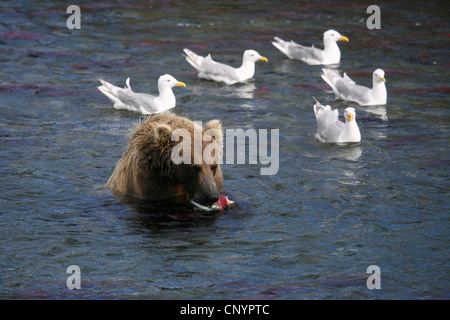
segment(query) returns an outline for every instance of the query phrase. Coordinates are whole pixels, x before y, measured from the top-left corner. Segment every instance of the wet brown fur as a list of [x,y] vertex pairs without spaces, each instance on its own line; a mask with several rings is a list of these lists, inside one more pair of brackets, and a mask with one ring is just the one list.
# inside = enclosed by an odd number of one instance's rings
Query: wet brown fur
[[[213,199],[217,193],[225,193],[222,174],[220,164],[214,165],[203,163],[198,165],[174,164],[171,158],[171,152],[180,141],[171,141],[172,132],[177,129],[185,129],[191,134],[191,164],[194,160],[194,122],[184,117],[160,114],[149,117],[137,125],[133,131],[126,150],[117,164],[113,173],[105,185],[117,193],[142,199],[157,200],[169,199],[178,203],[184,203],[190,198],[198,197],[197,201],[204,202],[208,199]],[[219,120],[211,120],[206,124],[206,128],[201,128],[203,135],[206,131],[213,134],[206,141],[202,142],[203,151],[210,143],[216,143],[221,153],[223,146],[223,130]]]

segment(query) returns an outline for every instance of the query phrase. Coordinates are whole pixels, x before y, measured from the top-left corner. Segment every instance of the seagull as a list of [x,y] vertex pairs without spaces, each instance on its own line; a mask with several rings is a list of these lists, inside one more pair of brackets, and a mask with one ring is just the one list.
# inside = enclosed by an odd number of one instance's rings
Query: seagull
[[339,40],[347,42],[350,40],[347,37],[343,36],[338,32],[334,30],[329,30],[323,33],[324,50],[313,47],[306,47],[292,41],[288,42],[274,36],[275,41],[271,43],[289,58],[296,60],[301,60],[310,65],[322,65],[337,64],[340,62],[341,56],[340,50],[337,44]]
[[177,80],[173,76],[166,74],[159,77],[158,84],[159,96],[155,96],[143,93],[137,93],[132,90],[130,84],[130,78],[127,78],[125,88],[121,88],[113,85],[101,79],[98,80],[103,84],[97,88],[114,103],[114,108],[119,109],[124,109],[141,113],[145,115],[160,113],[175,107],[176,105],[176,99],[172,90],[174,86],[186,87],[186,84]]
[[327,143],[338,143],[361,142],[361,137],[359,128],[356,122],[356,113],[354,108],[350,107],[346,108],[344,112],[345,124],[338,119],[338,110],[332,110],[329,105],[323,106],[316,99],[316,104],[313,106],[317,123],[317,132],[315,136],[317,140]]
[[337,70],[327,69],[322,69],[323,73],[321,76],[327,84],[331,87],[337,98],[344,100],[357,102],[358,104],[366,106],[373,105],[385,105],[387,102],[387,92],[385,84],[386,81],[384,77],[386,73],[381,69],[376,69],[373,73],[373,85],[372,89],[357,84],[348,77],[345,72],[342,76]]
[[243,61],[241,67],[237,68],[221,63],[214,61],[209,53],[206,57],[200,56],[186,48],[183,50],[186,54],[185,59],[199,72],[198,77],[219,82],[223,82],[228,85],[244,82],[252,78],[255,72],[255,62],[259,60],[267,62],[267,58],[262,56],[254,50],[246,50],[243,55]]

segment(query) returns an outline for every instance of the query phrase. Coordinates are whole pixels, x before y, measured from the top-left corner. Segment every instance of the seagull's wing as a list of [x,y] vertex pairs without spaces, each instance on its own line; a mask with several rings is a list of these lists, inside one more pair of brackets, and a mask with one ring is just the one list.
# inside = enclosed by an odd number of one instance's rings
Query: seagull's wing
[[325,68],[321,77],[328,83],[333,90],[336,96],[344,100],[350,101],[354,101],[360,104],[366,104],[369,100],[369,94],[371,89],[363,86],[357,85],[345,72],[343,76],[341,76],[338,71],[330,69]]
[[205,59],[202,64],[202,68],[201,73],[205,76],[216,81],[222,81],[226,83],[234,83],[240,80],[239,79],[235,68],[225,64],[214,61],[209,54]]
[[336,80],[335,85],[337,91],[338,91],[341,98],[348,101],[354,101],[360,104],[364,104],[368,103],[370,99],[369,95],[371,90],[370,88],[359,85],[357,85],[353,82],[349,82],[344,78]]
[[340,135],[344,129],[345,124],[338,119],[338,110],[331,110],[331,106],[323,106],[317,102],[314,108],[317,124],[317,131],[316,138],[323,142],[327,142],[331,143],[333,142],[337,142]]
[[155,102],[156,97],[151,95],[141,93],[137,93],[133,92],[129,84],[129,79],[127,79],[127,84],[125,88],[121,88],[113,85],[101,79],[99,81],[103,84],[97,88],[114,103],[114,108],[119,109],[124,109],[132,111],[136,111],[141,112],[142,107],[150,112],[157,110],[156,101]]
[[311,65],[317,65],[323,63],[323,50],[314,47],[314,46],[310,47],[306,47],[296,43],[292,41],[288,42],[281,39],[275,36],[275,41],[271,43],[287,56],[292,59],[301,60]]
[[322,64],[323,60],[323,50],[316,48],[313,46],[311,47],[307,47],[298,44],[290,46],[290,50],[291,54],[294,58],[294,59],[301,60],[311,65],[317,65]]
[[119,98],[123,104],[130,106],[134,109],[143,113],[149,113],[151,114],[158,113],[157,97],[149,94],[122,91],[119,94]]
[[199,73],[199,77],[216,81],[220,82],[224,82],[228,84],[232,84],[238,82],[239,80],[236,69],[228,65],[214,61],[209,53],[206,57],[200,56],[188,49],[184,49],[186,59]]

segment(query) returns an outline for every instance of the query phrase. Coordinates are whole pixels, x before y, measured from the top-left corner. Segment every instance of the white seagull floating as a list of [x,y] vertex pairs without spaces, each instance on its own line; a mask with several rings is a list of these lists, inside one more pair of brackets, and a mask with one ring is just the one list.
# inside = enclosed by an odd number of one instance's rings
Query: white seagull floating
[[145,115],[152,114],[157,114],[175,107],[176,105],[176,99],[172,90],[174,86],[186,87],[185,83],[179,81],[170,75],[166,74],[159,77],[158,84],[159,96],[155,96],[143,93],[137,93],[132,90],[130,86],[130,78],[127,78],[125,88],[121,88],[113,85],[101,79],[99,79],[103,85],[97,88],[114,103],[114,108],[119,109],[124,109],[141,113]]
[[244,82],[254,77],[255,69],[255,62],[259,60],[267,62],[267,58],[262,56],[254,50],[246,50],[243,55],[243,61],[241,67],[237,68],[221,63],[214,61],[209,53],[206,57],[199,56],[185,47],[184,51],[186,54],[185,59],[199,72],[197,77],[219,82],[223,82],[228,85]]
[[332,110],[329,105],[323,106],[316,99],[316,104],[313,106],[317,123],[317,132],[315,136],[317,140],[327,143],[336,143],[361,142],[361,135],[356,120],[356,116],[355,109],[351,107],[346,108],[344,112],[345,123],[339,120],[337,110]]
[[337,98],[344,100],[357,102],[358,104],[366,106],[371,105],[385,105],[387,102],[387,92],[385,84],[386,81],[384,77],[386,73],[382,70],[378,69],[373,72],[373,87],[370,88],[358,85],[345,74],[341,75],[337,70],[327,69],[322,69],[323,73],[321,76],[331,87]]
[[301,60],[310,65],[322,65],[337,64],[340,62],[341,56],[340,50],[337,44],[339,40],[348,42],[349,40],[347,37],[343,36],[338,32],[334,30],[329,30],[323,33],[324,50],[313,47],[306,47],[292,41],[288,42],[274,36],[275,41],[271,43],[289,58],[296,60]]

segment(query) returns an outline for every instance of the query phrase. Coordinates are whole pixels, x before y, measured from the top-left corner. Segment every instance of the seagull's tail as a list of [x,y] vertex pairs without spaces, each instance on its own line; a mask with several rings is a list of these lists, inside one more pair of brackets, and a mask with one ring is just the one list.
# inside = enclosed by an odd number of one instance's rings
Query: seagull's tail
[[128,77],[126,81],[126,84],[125,89],[127,89],[131,91],[132,91],[130,84],[130,78]]
[[285,41],[277,37],[274,37],[274,40],[276,41],[272,41],[272,44],[284,54],[289,57],[290,57],[289,52],[287,48],[288,42]]
[[[117,92],[119,90],[125,90],[123,89],[115,86],[110,83],[107,82],[102,79],[98,79],[102,84],[103,85],[98,87],[99,91],[103,93],[106,96],[115,104],[120,104],[122,103],[118,97]],[[129,89],[131,89],[129,86],[129,78],[128,78],[126,83]]]
[[317,119],[318,114],[320,111],[325,109],[326,108],[322,105],[321,104],[314,96],[313,98],[316,102],[313,106],[314,112]]
[[322,69],[323,73],[321,76],[324,81],[332,88],[333,92],[337,93],[338,92],[335,84],[336,76],[339,77],[340,77],[338,72],[337,71],[325,68]]
[[203,61],[205,58],[198,55],[192,51],[186,48],[182,50],[186,53],[185,57],[187,62],[188,61],[195,69],[199,70],[201,69],[201,65]]

